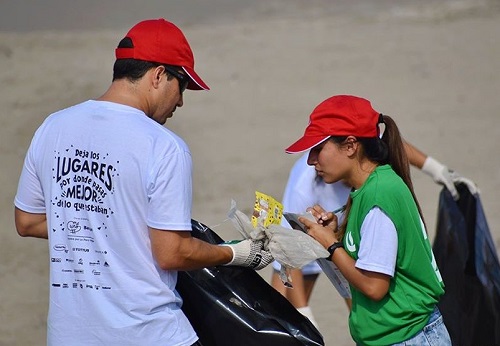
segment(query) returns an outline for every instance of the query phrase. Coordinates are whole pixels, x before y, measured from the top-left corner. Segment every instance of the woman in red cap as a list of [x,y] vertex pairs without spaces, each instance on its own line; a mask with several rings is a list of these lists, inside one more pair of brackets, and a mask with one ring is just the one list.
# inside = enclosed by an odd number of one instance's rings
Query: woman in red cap
[[[314,109],[303,137],[286,149],[289,154],[310,150],[308,164],[314,166],[319,176],[327,183],[342,181],[353,187],[348,200],[345,216],[340,225],[335,215],[328,213],[319,205],[309,208],[318,222],[301,218],[310,235],[323,245],[330,253],[329,259],[335,263],[350,284],[352,296],[352,308],[349,319],[350,333],[358,345],[452,345],[437,304],[444,291],[444,285],[434,258],[420,207],[413,191],[408,160],[398,128],[392,118],[375,111],[368,100],[350,95],[336,95],[324,101]],[[385,127],[382,136],[379,125]]]

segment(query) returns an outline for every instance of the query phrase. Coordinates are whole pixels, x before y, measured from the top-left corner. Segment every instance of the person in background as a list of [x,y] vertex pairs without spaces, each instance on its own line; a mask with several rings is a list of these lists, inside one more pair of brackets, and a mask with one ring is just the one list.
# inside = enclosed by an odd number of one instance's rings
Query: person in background
[[47,344],[71,346],[174,345],[178,346],[201,345],[195,332],[181,309],[182,300],[175,289],[178,271],[224,264],[262,269],[274,259],[263,247],[262,241],[245,240],[235,244],[213,245],[191,237],[192,179],[192,162],[189,148],[181,138],[162,125],[184,104],[183,95],[184,90],[209,90],[208,86],[195,71],[193,53],[182,31],[172,23],[163,19],[141,21],[132,27],[116,48],[112,84],[102,96],[51,114],[36,131],[26,156],[15,198],[15,225],[20,236],[48,239],[50,255],[50,297],[47,325]]
[[[309,152],[305,152],[295,163],[291,169],[282,200],[284,211],[296,213],[303,213],[309,207],[316,204],[321,205],[325,210],[333,211],[345,206],[351,188],[342,181],[330,184],[325,184],[321,177],[317,175],[314,167],[307,164]],[[314,261],[300,269],[292,269],[288,272],[292,282],[293,288],[286,287],[281,280],[279,273],[281,266],[278,262],[274,260],[271,281],[271,285],[283,295],[305,316],[317,327],[317,323],[309,303],[317,278],[322,271],[319,265]],[[433,178],[436,183],[443,185],[448,189],[455,199],[458,199],[458,193],[455,187],[455,183],[464,182],[473,191],[476,187],[471,180],[461,176],[430,156],[425,154],[408,142],[404,142],[405,151],[411,164]],[[282,224],[285,228],[290,226],[284,218]],[[346,300],[347,307],[350,308],[350,300]]]
[[[308,208],[315,218],[316,222],[300,216],[299,221],[303,223],[308,234],[325,247],[329,253],[328,259],[333,261],[350,284],[352,299],[352,306],[349,316],[349,329],[354,342],[364,345],[451,345],[451,340],[437,305],[444,292],[444,285],[428,239],[423,216],[412,186],[409,162],[398,128],[392,118],[375,111],[368,100],[353,95],[335,95],[320,103],[310,115],[310,121],[302,137],[286,149],[286,153],[297,153],[309,150],[308,164],[314,167],[325,183],[329,184],[341,181],[352,187],[341,225],[337,216],[318,205]],[[382,123],[385,128],[382,135],[379,127]]]

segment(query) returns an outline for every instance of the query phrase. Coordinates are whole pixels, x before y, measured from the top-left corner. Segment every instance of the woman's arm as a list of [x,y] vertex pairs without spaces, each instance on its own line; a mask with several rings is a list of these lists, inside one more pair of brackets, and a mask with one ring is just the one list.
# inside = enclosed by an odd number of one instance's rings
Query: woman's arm
[[407,156],[409,160],[410,164],[420,169],[422,169],[423,166],[428,156],[408,142],[404,141],[404,146]]
[[[387,294],[389,287],[391,276],[357,268],[355,260],[342,248],[336,248],[331,259],[339,269],[350,284],[369,298],[376,301],[381,299]],[[318,220],[322,221],[325,225],[320,224],[303,217],[298,219],[304,224],[310,236],[317,240],[323,247],[327,248],[332,244],[338,242],[337,233],[333,231],[337,228],[337,217],[332,213],[326,213],[318,206],[314,206],[313,210],[309,209]]]

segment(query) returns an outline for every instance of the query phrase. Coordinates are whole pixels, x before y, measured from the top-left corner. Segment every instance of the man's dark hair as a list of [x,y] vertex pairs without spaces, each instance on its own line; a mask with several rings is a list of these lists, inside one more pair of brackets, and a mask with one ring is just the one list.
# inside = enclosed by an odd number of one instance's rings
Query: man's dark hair
[[[128,58],[130,59],[117,59],[114,64],[113,69],[113,81],[125,78],[132,82],[136,81],[140,79],[144,76],[147,71],[158,66],[163,65],[158,63],[139,60]],[[131,39],[126,37],[119,42],[118,48],[134,48],[133,43]],[[168,74],[168,81],[173,77]]]

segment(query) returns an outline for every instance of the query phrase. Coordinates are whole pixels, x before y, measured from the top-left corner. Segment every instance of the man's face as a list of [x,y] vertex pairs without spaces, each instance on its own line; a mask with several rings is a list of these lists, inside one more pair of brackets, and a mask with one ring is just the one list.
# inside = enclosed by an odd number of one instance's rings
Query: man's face
[[163,66],[156,68],[160,70],[155,78],[158,78],[158,87],[157,94],[155,98],[156,101],[151,116],[152,119],[163,125],[168,119],[172,117],[177,108],[183,106],[183,90],[187,86],[188,80],[181,77],[175,77],[175,74],[183,75],[183,71],[179,67],[179,71],[169,72]]

